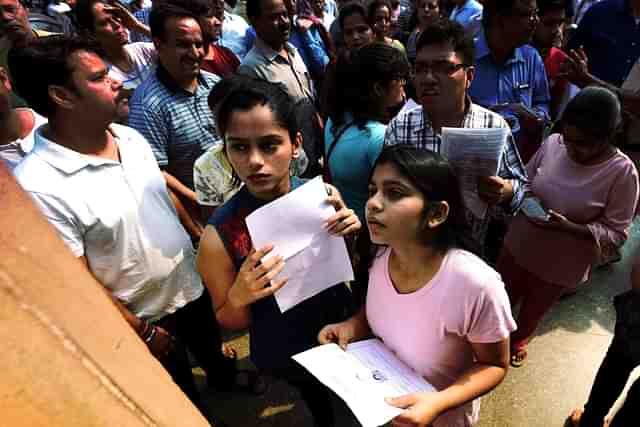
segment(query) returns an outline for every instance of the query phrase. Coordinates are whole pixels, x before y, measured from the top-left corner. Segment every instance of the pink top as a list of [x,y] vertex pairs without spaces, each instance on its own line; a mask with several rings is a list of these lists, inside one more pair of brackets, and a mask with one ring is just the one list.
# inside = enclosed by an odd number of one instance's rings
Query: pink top
[[[454,249],[448,252],[438,272],[425,286],[409,294],[399,294],[392,283],[388,269],[390,249],[385,249],[375,260],[371,268],[366,307],[368,322],[374,334],[382,340],[397,356],[439,390],[448,387],[473,365],[473,353],[471,343],[493,343],[503,341],[516,328],[505,289],[498,273],[473,254],[462,250]],[[479,398],[443,414],[433,423],[434,427],[470,427],[477,421],[479,412]]]
[[639,188],[637,171],[633,163],[626,155],[619,151],[611,158],[598,164],[587,166],[579,164],[569,158],[560,134],[554,134],[547,139],[527,165],[532,190],[546,208],[557,211],[573,222],[587,225],[593,236],[593,240],[584,239],[562,231],[550,230],[534,225],[521,212],[513,219],[505,239],[505,246],[520,266],[543,280],[563,287],[572,288],[588,279],[592,265],[598,262],[602,254],[611,252],[612,248],[621,246],[627,238],[637,205]]

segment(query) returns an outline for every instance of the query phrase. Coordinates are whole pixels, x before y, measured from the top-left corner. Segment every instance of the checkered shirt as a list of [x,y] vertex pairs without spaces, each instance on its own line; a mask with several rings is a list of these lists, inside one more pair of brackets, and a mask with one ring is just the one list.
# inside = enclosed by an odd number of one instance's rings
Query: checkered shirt
[[[488,226],[491,218],[497,218],[515,214],[519,208],[529,185],[524,166],[517,150],[513,136],[510,133],[503,152],[498,173],[499,177],[510,180],[513,186],[514,195],[510,203],[497,206],[487,215],[482,219],[476,217],[467,210],[466,215],[472,230],[471,243],[473,247],[479,254],[483,254],[484,243]],[[422,149],[426,149],[440,153],[441,135],[435,133],[426,114],[421,106],[399,114],[389,124],[385,136],[385,145],[409,144]],[[508,127],[506,121],[498,114],[472,103],[468,102],[468,108],[462,124],[462,128],[499,128]]]

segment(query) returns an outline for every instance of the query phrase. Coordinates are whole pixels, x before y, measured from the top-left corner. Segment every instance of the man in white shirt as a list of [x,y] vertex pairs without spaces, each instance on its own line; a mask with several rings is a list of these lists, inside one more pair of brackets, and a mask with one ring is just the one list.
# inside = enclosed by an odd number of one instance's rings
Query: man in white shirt
[[8,74],[5,68],[0,65],[0,160],[4,161],[10,170],[13,170],[17,165],[33,147],[33,136],[36,128],[45,123],[46,119],[28,108],[12,108],[11,95],[11,86]]
[[50,120],[36,131],[34,148],[14,171],[17,179],[49,220],[68,247],[107,290],[123,315],[191,400],[200,407],[200,399],[194,383],[186,352],[187,345],[209,374],[220,378],[229,374],[233,364],[224,366],[219,330],[212,316],[211,302],[195,269],[193,248],[189,236],[181,225],[167,191],[165,181],[148,144],[141,135],[131,128],[114,124],[121,96],[122,83],[110,78],[105,64],[86,42],[61,35],[35,41],[24,49],[10,52],[9,61],[17,88],[34,109]]

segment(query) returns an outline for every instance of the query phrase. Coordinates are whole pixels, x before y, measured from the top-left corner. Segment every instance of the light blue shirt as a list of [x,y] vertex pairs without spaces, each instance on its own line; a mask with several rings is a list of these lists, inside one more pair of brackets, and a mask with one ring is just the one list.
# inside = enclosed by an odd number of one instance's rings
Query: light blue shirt
[[[320,30],[314,25],[304,32],[298,28],[297,23],[294,23],[289,41],[298,51],[309,72],[315,77],[323,76],[326,67],[330,60],[327,49],[320,34]],[[293,20],[297,22],[297,16]]]
[[[484,31],[480,32],[474,40],[475,46],[475,76],[468,93],[474,102],[486,108],[505,103],[521,103],[532,110],[540,118],[548,121],[550,96],[548,82],[543,62],[537,50],[529,45],[525,45],[515,49],[513,55],[503,64],[497,64],[494,59],[488,46]],[[502,116],[511,121],[515,118],[512,112],[506,111],[499,111]],[[519,125],[512,129],[514,133],[518,130]]]
[[466,33],[471,36],[475,36],[480,31],[483,8],[482,4],[475,0],[467,0],[463,5],[455,7],[451,13],[450,19],[459,23],[464,27]]
[[221,36],[218,41],[218,44],[231,50],[241,61],[251,49],[255,38],[254,34],[250,30],[249,24],[240,16],[229,12],[225,10]]
[[[356,125],[352,125],[342,135],[338,141],[329,159],[329,165],[333,184],[338,188],[347,206],[355,211],[361,222],[365,222],[365,207],[368,197],[368,182],[371,171],[383,147],[386,125],[376,121],[368,121],[362,130]],[[327,154],[330,147],[334,140],[333,124],[330,118],[325,127],[325,146],[324,153]],[[352,115],[347,113],[345,124],[350,123],[353,119]]]

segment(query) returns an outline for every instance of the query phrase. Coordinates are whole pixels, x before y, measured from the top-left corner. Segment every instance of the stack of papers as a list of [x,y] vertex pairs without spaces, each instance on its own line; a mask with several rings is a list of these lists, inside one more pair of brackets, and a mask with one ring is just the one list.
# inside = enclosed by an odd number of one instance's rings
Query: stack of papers
[[442,128],[442,141],[440,149],[440,154],[447,159],[452,166],[458,178],[463,199],[466,207],[476,217],[482,219],[486,216],[488,208],[487,204],[478,197],[478,177],[497,176],[500,166],[500,162],[510,130],[506,128],[488,128],[484,129],[464,128]]
[[418,392],[436,392],[435,388],[396,357],[390,349],[377,339],[370,339],[349,344],[346,351],[335,344],[326,344],[295,355],[293,358],[345,401],[363,427],[375,427],[386,424],[405,410],[388,405],[384,399],[388,397],[395,397]]
[[320,176],[309,181],[295,190],[258,209],[245,219],[255,248],[260,248],[270,244],[274,245],[273,255],[281,255],[285,260],[285,268],[273,281],[277,281],[284,277],[288,277],[288,282],[274,294],[281,312],[286,311],[303,301],[338,283],[353,280],[354,276],[346,245],[342,237],[331,236],[323,226],[327,219],[336,213],[335,209],[326,202],[328,195]]

